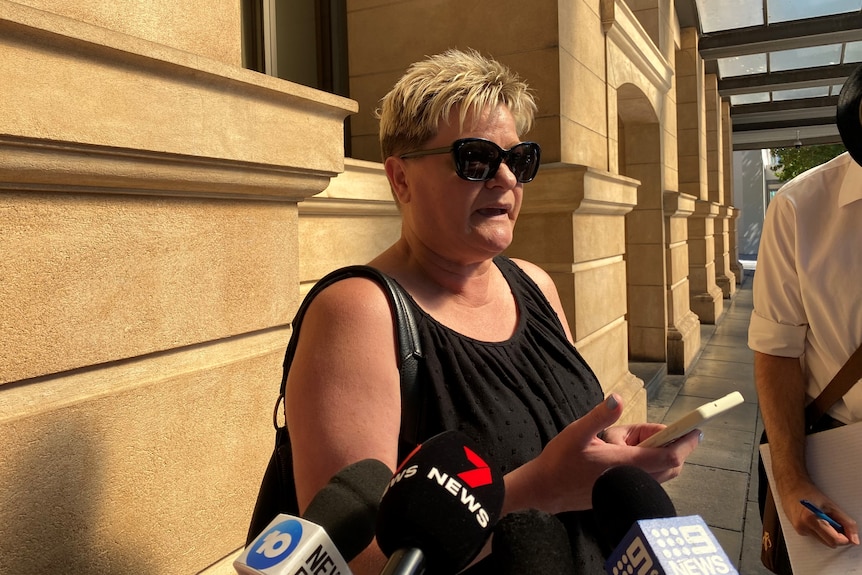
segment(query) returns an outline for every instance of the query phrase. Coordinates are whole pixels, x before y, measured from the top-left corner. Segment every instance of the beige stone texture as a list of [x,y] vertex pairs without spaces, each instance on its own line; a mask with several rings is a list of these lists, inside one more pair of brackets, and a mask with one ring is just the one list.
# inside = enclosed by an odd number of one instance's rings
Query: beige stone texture
[[664,362],[667,357],[667,328],[662,328],[640,327],[636,329],[629,328],[629,355],[633,360],[648,361],[657,361]]
[[241,66],[241,3],[224,3],[213,9],[211,0],[185,0],[181,2],[153,2],[146,0],[132,0],[119,3],[112,0],[83,0],[59,2],[55,0],[15,0],[19,4],[64,17],[54,20],[71,26],[81,22],[151,42],[168,46],[215,60],[236,67]]
[[[101,28],[36,11],[4,0],[0,5],[0,45],[4,53],[0,66],[5,101],[34,113],[0,114],[0,132],[6,140],[16,136],[15,178],[29,177],[36,183],[43,177],[41,147],[64,142],[59,151],[80,156],[70,161],[90,171],[102,170],[105,182],[81,181],[79,177],[96,178],[95,174],[76,174],[77,184],[125,187],[134,179],[172,178],[159,172],[176,166],[208,172],[203,158],[226,161],[214,173],[233,171],[239,185],[253,173],[260,171],[272,178],[299,177],[322,176],[314,185],[323,190],[329,178],[343,168],[343,156],[330,142],[341,140],[344,115],[355,110],[355,104],[349,100]],[[116,148],[135,150],[130,154],[114,154]],[[39,58],[32,58],[34,47],[39,47]],[[267,165],[277,166],[276,170],[260,170]],[[308,155],[307,149],[318,149],[322,152]],[[149,172],[141,175],[140,162]]]
[[629,283],[636,285],[665,286],[664,278],[665,252],[663,244],[657,244],[631,244],[627,246],[628,251],[626,255],[629,278]]
[[[630,314],[629,321],[630,327],[647,328],[651,326],[660,326],[656,329],[666,329],[666,321],[667,315],[665,307],[666,290],[664,284],[660,285],[628,285],[629,309]],[[662,351],[661,355],[652,356],[664,359],[664,336],[659,338],[659,347]],[[638,314],[630,313],[636,310],[640,310]]]
[[629,213],[626,217],[626,226],[627,240],[631,243],[637,242],[644,244],[663,244],[664,240],[664,232],[663,211],[659,209],[650,210],[648,209],[637,209]]
[[382,164],[347,158],[345,171],[334,178],[327,189],[313,197],[299,203],[299,272],[304,291],[329,271],[346,265],[365,264],[396,241],[400,235],[401,223],[400,215],[392,197]]
[[[671,284],[667,293],[668,301],[668,312],[671,319],[670,326],[675,326],[679,323],[684,321],[688,316],[692,314],[690,307],[690,283],[687,276]],[[672,250],[674,257],[678,253],[684,252],[684,250]]]
[[[689,265],[689,252],[687,243],[682,243],[678,244],[671,244],[667,253],[667,263],[668,285],[672,286],[677,284],[682,281],[688,281]],[[685,305],[687,309],[687,303],[680,302],[680,305]]]
[[0,298],[16,305],[0,307],[0,347],[5,358],[0,383],[7,383],[163,351],[247,333],[287,323],[296,304],[296,292],[283,288],[298,281],[289,256],[296,257],[296,210],[290,204],[185,198],[153,198],[129,195],[6,192],[0,198],[0,228],[4,229],[4,258],[0,259]]
[[716,283],[721,290],[725,299],[731,299],[735,292],[737,283],[734,272],[731,270],[730,251],[730,218],[729,209],[725,206],[720,206],[718,215],[715,221],[715,232],[714,237],[715,249]]
[[[0,573],[197,573],[231,555],[241,546],[272,440],[271,417],[290,320],[299,300],[298,202],[322,191],[343,167],[343,120],[356,109],[356,102],[239,68],[238,3],[174,4],[81,2],[28,5],[0,0],[0,79],[8,112],[0,118],[0,222],[4,257],[0,267],[0,298],[9,304],[0,311],[0,436],[16,439],[0,450],[0,478],[6,490],[6,505],[0,506]],[[199,12],[199,17],[179,19],[181,9]]]
[[[668,331],[668,351],[667,368],[669,373],[678,374],[686,373],[700,351],[701,341],[700,321],[693,309],[675,321]],[[676,299],[682,302],[682,297]]]
[[582,266],[582,269],[576,268],[574,275],[574,291],[573,295],[575,304],[573,322],[574,326],[573,335],[576,340],[580,340],[596,332],[625,315],[626,307],[625,263],[620,260],[597,266]]
[[559,18],[559,41],[561,51],[572,59],[577,61],[596,77],[603,78],[605,74],[605,63],[604,40],[599,34],[600,27],[599,0],[588,2],[580,0],[565,2],[558,2]]
[[646,421],[646,394],[642,381],[633,376],[627,369],[628,361],[627,329],[624,319],[620,319],[588,337],[576,342],[577,349],[597,375],[606,394],[617,392],[623,397],[625,408],[620,423]]
[[595,167],[599,165],[603,166],[608,164],[608,145],[607,140],[603,135],[565,118],[559,119],[561,148],[565,163]]
[[[561,92],[562,116],[570,122],[606,138],[607,128],[606,99],[607,95],[605,83],[602,77],[597,76],[579,62],[562,54]],[[567,157],[562,160],[567,161]]]
[[270,330],[42,378],[0,392],[0,433],[8,440],[0,452],[0,479],[4,488],[3,520],[0,524],[0,572],[22,574],[67,573],[195,573],[236,549],[243,541],[273,434],[269,416],[277,393],[281,360],[288,335],[280,330]]
[[625,220],[615,215],[589,214],[581,214],[575,213],[573,220],[573,228],[572,232],[573,244],[573,261],[580,262],[598,261],[604,258],[616,257],[625,250]]

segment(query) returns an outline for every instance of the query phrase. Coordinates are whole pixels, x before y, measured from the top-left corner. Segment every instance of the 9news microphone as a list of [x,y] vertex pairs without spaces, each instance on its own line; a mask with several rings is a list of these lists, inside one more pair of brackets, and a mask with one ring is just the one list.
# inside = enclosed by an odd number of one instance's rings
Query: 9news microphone
[[554,516],[536,509],[528,509],[510,513],[499,520],[493,532],[491,562],[495,575],[521,575],[531,573],[538,573],[552,575],[577,575],[568,533],[563,524]]
[[503,505],[504,487],[502,472],[487,463],[474,442],[460,432],[448,431],[435,436],[418,446],[399,466],[380,502],[376,533],[378,546],[389,559],[380,575],[420,575],[426,571],[437,574],[454,574],[466,567],[478,554],[494,528]]
[[296,575],[324,573],[350,575],[347,563],[368,546],[374,537],[374,529],[380,498],[391,478],[391,471],[382,461],[366,459],[347,466],[336,474],[314,497],[301,518],[280,513],[246,548],[233,565],[239,575]]
[[739,575],[703,519],[697,515],[677,517],[675,508],[661,485],[650,475],[641,469],[633,466],[621,466],[608,469],[595,482],[592,493],[592,504],[599,535],[607,549],[613,549],[605,564],[607,575],[667,575],[683,573],[710,573],[726,575]]

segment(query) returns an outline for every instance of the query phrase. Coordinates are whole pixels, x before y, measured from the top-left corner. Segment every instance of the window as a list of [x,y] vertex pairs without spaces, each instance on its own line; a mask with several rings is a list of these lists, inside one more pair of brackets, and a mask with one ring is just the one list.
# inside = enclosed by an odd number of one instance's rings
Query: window
[[[347,31],[346,0],[242,0],[242,62],[246,68],[342,96],[349,97],[349,80],[347,64]],[[345,124],[345,146],[349,152],[349,119]]]

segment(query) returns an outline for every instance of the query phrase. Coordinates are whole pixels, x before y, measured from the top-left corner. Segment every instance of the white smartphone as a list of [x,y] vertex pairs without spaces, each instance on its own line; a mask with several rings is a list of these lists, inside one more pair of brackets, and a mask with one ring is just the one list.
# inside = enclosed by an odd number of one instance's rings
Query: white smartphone
[[638,445],[642,447],[659,447],[667,445],[678,439],[682,436],[699,427],[714,417],[744,402],[744,398],[739,391],[735,391],[723,397],[704,404],[683,416],[662,430],[648,438]]

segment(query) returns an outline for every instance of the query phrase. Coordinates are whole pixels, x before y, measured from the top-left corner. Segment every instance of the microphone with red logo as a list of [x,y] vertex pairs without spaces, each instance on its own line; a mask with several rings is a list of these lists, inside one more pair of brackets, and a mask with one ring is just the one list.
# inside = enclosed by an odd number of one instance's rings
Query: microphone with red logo
[[596,480],[592,492],[592,504],[599,537],[608,550],[613,549],[605,564],[607,575],[659,575],[685,573],[720,573],[726,575],[738,575],[737,571],[703,519],[697,515],[678,517],[674,505],[660,484],[644,470],[633,466],[619,466],[608,469]]
[[567,530],[563,524],[554,516],[538,509],[527,509],[510,513],[501,518],[494,529],[491,560],[494,573],[500,575],[521,575],[527,573],[536,573],[560,575],[573,575],[577,573]]
[[378,546],[389,559],[380,575],[420,575],[426,571],[433,573],[457,573],[469,564],[478,554],[492,532],[501,512],[505,492],[502,472],[488,463],[473,441],[460,432],[446,431],[431,438],[417,447],[398,468],[380,502],[376,533]]
[[314,497],[301,518],[281,513],[246,548],[232,565],[240,575],[294,575],[318,573],[339,573],[349,575],[348,563],[373,541],[379,501],[391,478],[391,469],[376,459],[366,459],[347,466],[336,474]]

